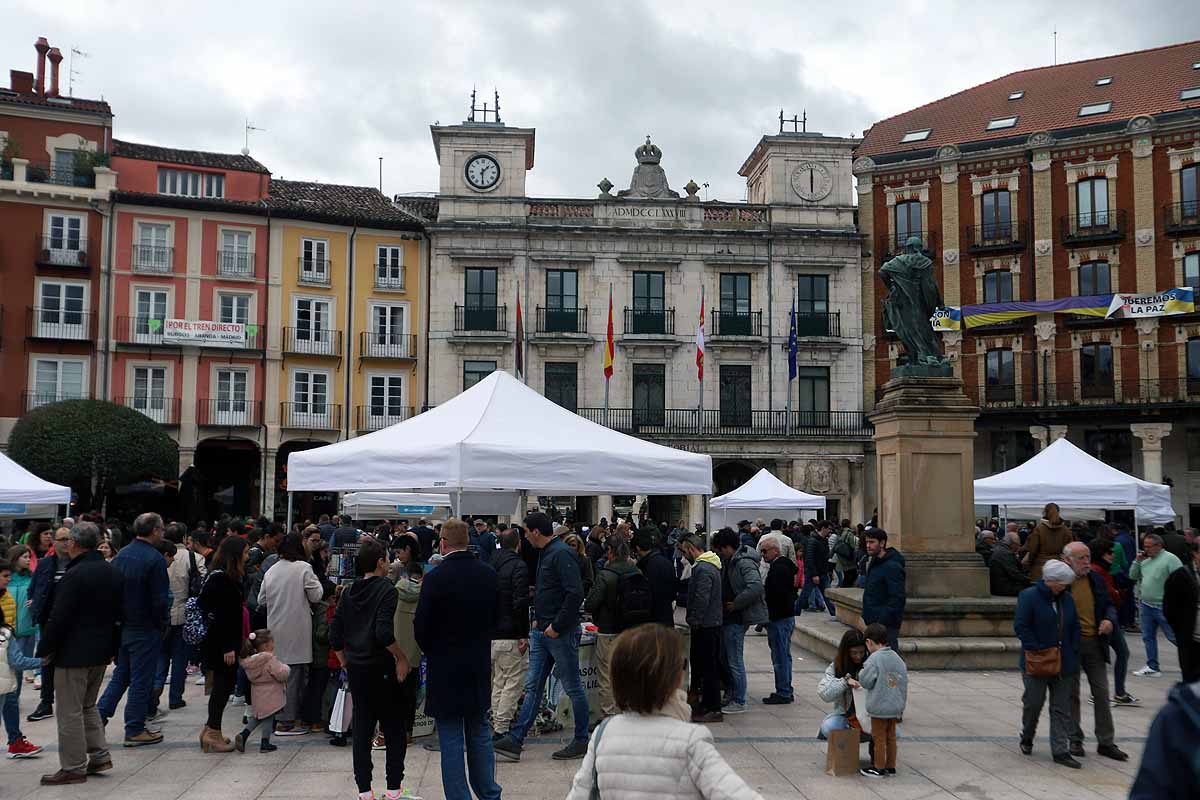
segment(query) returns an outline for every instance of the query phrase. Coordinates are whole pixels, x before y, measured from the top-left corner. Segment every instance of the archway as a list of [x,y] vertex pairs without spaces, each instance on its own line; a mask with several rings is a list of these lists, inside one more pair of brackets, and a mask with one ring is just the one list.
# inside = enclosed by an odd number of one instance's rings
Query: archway
[[716,465],[713,470],[714,491],[716,496],[722,495],[735,490],[747,482],[757,473],[759,468],[742,461],[728,461]]
[[200,519],[213,520],[224,514],[240,517],[252,516],[260,512],[260,451],[257,443],[239,438],[203,440],[197,444],[192,467],[184,473],[181,492],[187,499],[186,517],[190,523]]
[[[275,492],[274,515],[276,520],[281,521],[286,520],[288,499],[287,462],[291,453],[310,450],[330,443],[318,440],[294,440],[282,443],[278,448],[275,469]],[[292,493],[293,522],[302,522],[306,520],[317,520],[322,513],[332,515],[338,512],[338,492],[305,492]]]

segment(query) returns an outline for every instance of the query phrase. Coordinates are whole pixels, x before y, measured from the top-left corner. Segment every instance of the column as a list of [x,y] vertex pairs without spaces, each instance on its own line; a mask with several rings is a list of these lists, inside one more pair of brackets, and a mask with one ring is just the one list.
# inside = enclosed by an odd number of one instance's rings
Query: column
[[865,237],[863,252],[860,258],[861,279],[863,353],[862,359],[863,381],[863,407],[868,409],[874,406],[876,379],[875,340],[875,306],[874,267],[876,255],[873,251],[874,233],[873,193],[874,187],[871,171],[874,165],[870,159],[865,157],[855,160],[853,168],[857,183],[859,233]]
[[1133,222],[1136,246],[1137,291],[1143,293],[1152,293],[1157,290],[1155,271],[1155,217],[1157,208],[1155,204],[1152,154],[1153,146],[1152,136],[1148,133],[1134,137],[1132,145],[1134,197]]
[[1046,149],[1035,150],[1031,166],[1033,173],[1031,188],[1034,216],[1034,265],[1036,281],[1036,300],[1048,300],[1054,298],[1053,276],[1053,228],[1054,222],[1051,203],[1051,193],[1052,185],[1050,169],[1051,157],[1047,141],[1043,145]]
[[688,495],[688,525],[693,528],[697,521],[701,523],[705,522],[705,499],[703,495]]
[[1172,423],[1132,423],[1130,427],[1133,435],[1141,440],[1143,468],[1142,479],[1155,484],[1161,484],[1163,477],[1162,439],[1169,435],[1172,429]]
[[1037,452],[1039,452],[1047,447],[1049,443],[1050,432],[1046,426],[1038,425],[1031,425],[1028,429],[1035,443]]
[[613,520],[613,496],[609,495],[600,495],[596,497],[596,519],[604,518],[611,524]]

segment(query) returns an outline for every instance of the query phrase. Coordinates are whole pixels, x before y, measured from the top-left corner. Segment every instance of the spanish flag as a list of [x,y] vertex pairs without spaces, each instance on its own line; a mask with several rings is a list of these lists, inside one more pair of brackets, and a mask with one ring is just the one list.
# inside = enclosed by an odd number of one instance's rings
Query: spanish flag
[[614,337],[613,314],[612,290],[610,285],[610,292],[608,313],[607,330],[603,361],[603,370],[606,380],[610,379],[613,374],[613,364],[615,352]]

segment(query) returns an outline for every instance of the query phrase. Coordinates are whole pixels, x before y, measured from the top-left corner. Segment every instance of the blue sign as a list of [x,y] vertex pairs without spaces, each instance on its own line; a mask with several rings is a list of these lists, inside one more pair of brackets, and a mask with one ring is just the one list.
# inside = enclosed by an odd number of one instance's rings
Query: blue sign
[[419,505],[396,505],[396,511],[400,514],[423,515],[431,514],[435,511],[435,506]]
[[0,514],[6,514],[21,515],[27,513],[27,504],[21,503],[6,503],[0,502]]

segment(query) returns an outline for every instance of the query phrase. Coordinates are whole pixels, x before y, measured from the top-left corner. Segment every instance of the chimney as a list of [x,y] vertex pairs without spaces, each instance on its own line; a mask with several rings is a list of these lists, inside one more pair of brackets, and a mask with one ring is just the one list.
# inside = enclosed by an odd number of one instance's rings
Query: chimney
[[47,40],[44,36],[38,38],[35,44],[38,55],[35,84],[35,92],[38,94],[44,94],[45,88],[44,84],[46,55],[50,48]]
[[33,73],[14,69],[10,71],[10,86],[12,91],[21,94],[32,94],[34,85],[34,77]]
[[50,97],[59,97],[59,66],[64,57],[58,47],[53,47],[49,50],[48,57],[51,65],[50,70],[50,88],[47,94]]

